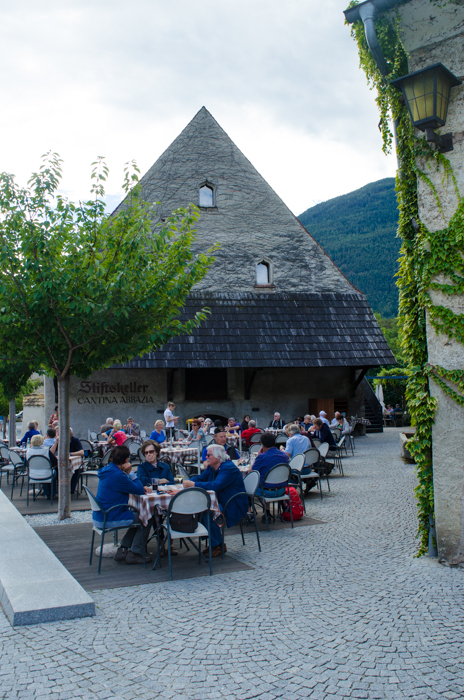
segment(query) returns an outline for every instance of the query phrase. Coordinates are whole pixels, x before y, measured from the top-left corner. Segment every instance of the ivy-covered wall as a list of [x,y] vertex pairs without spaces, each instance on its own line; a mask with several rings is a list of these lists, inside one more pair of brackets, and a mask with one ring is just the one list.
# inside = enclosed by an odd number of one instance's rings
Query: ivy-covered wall
[[[397,150],[399,165],[396,188],[400,215],[398,234],[402,240],[399,274],[401,342],[407,362],[409,377],[406,396],[416,434],[408,448],[415,455],[418,480],[417,490],[420,554],[427,552],[429,527],[435,516],[439,557],[452,565],[464,560],[464,531],[463,506],[464,484],[464,304],[464,206],[460,195],[464,190],[463,144],[464,116],[464,88],[453,88],[448,121],[442,132],[455,131],[455,150],[449,154],[439,154],[424,141],[422,133],[413,129],[407,110],[396,90],[389,85],[390,80],[440,61],[458,76],[464,74],[463,47],[464,8],[453,3],[442,4],[437,0],[413,0],[376,20],[377,34],[388,65],[388,75],[384,78],[380,73],[367,47],[362,22],[353,24],[352,33],[358,45],[361,66],[376,94],[380,111],[384,150],[388,151],[393,145],[391,115],[397,124]],[[456,42],[460,42],[461,50],[456,52]]]

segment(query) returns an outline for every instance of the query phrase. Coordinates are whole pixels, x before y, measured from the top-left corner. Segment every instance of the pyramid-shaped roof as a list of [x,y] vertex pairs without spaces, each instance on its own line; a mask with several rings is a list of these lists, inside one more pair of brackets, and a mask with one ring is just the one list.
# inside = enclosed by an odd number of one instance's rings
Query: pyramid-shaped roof
[[144,198],[151,202],[161,202],[160,217],[168,216],[175,208],[199,203],[199,187],[208,182],[214,187],[214,207],[202,208],[200,220],[197,225],[199,246],[203,251],[218,241],[221,245],[215,263],[205,279],[194,290],[252,291],[256,283],[256,265],[262,258],[271,262],[276,291],[333,292],[358,292],[344,276],[323,249],[306,230],[275,192],[238,148],[204,106],[144,176],[141,181]]
[[[395,363],[394,358],[364,295],[351,284],[219,125],[204,106],[141,180],[143,198],[151,203],[161,202],[161,208],[156,211],[161,220],[177,208],[199,203],[199,190],[206,182],[214,191],[212,206],[202,208],[198,227],[197,247],[204,251],[218,241],[221,245],[215,263],[187,300],[182,316],[183,321],[205,306],[212,310],[207,320],[189,336],[174,338],[158,351],[149,353],[121,366],[135,368],[256,367],[361,367]],[[273,273],[272,284],[265,288],[256,285],[256,265],[263,260],[267,261]]]

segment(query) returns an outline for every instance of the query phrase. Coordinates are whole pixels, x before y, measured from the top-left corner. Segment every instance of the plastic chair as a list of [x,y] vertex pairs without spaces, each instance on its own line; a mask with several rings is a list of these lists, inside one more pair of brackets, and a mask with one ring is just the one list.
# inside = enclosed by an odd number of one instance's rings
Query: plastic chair
[[42,455],[34,455],[28,459],[28,466],[27,501],[27,507],[29,504],[29,490],[31,483],[33,486],[33,501],[36,501],[35,488],[35,484],[44,484],[49,483],[51,486],[50,500],[53,501],[54,495],[54,488],[56,484],[56,471],[52,466],[49,459]]
[[[327,469],[328,464],[326,461],[326,456],[329,451],[329,447],[328,443],[323,442],[318,449],[319,451],[320,459],[316,469],[319,474],[321,479],[325,476],[327,483],[328,487],[328,491],[330,491],[329,472],[328,467]],[[321,498],[322,496],[322,488],[321,490]]]
[[332,428],[331,431],[336,441],[340,440],[341,432],[340,428]]
[[322,441],[318,438],[313,437],[312,440],[313,443],[316,448],[319,448],[322,443]]
[[10,451],[10,456],[9,454],[10,462],[14,465],[14,470],[12,474],[12,484],[10,500],[13,500],[13,492],[15,484],[17,484],[21,477],[22,480],[20,495],[21,497],[24,484],[24,480],[27,475],[27,467],[20,455],[13,451]]
[[97,432],[89,430],[89,439],[93,442],[99,441],[98,440],[98,436]]
[[[161,527],[167,532],[161,543],[159,531],[157,531],[158,551],[153,567],[154,570],[158,562],[161,569],[161,560],[160,555],[167,539],[168,544],[167,548],[168,552],[169,572],[170,580],[172,580],[172,568],[171,545],[173,539],[188,540],[199,554],[199,565],[202,558],[206,561],[201,549],[201,539],[206,538],[208,539],[210,573],[212,577],[212,562],[210,528],[210,515],[211,499],[209,493],[201,488],[193,487],[179,491],[170,501],[168,507],[166,521]],[[199,522],[194,533],[188,533],[174,530],[170,527],[169,518],[171,513],[184,514],[197,514],[206,512],[206,526]],[[198,547],[197,547],[191,538],[198,538]]]
[[277,447],[281,446],[281,445],[285,446],[288,440],[287,434],[281,433],[276,436],[275,443]]
[[211,444],[214,440],[214,435],[209,434],[207,435],[206,436],[206,445],[207,445]]
[[[266,529],[269,530],[266,503],[279,504],[279,508],[283,501],[290,501],[289,488],[289,481],[291,474],[290,466],[284,463],[272,467],[266,475],[265,480],[261,485],[262,490],[276,491],[282,487],[286,487],[286,491],[283,495],[273,497],[256,495],[255,498],[262,502],[266,524]],[[290,507],[291,526],[294,527],[292,510]]]
[[190,480],[190,475],[186,469],[182,465],[178,464],[177,466],[176,464],[176,469],[179,475],[180,476],[184,479]]
[[250,454],[254,453],[258,454],[261,448],[261,444],[254,444],[249,448],[249,452]]
[[[108,519],[108,515],[113,510],[117,508],[121,509],[121,504],[118,504],[105,511],[100,505],[95,497],[87,486],[83,486],[90,501],[91,508],[93,512],[102,512],[104,517],[102,527],[99,527],[93,522],[91,545],[90,552],[89,567],[92,563],[95,533],[100,534],[101,536],[99,561],[98,570],[98,574],[100,574],[104,541],[104,537],[106,533],[113,532],[117,533],[118,529],[125,529],[126,526],[113,527],[107,528],[106,523]],[[124,505],[124,507],[138,514],[139,512],[135,507],[128,505]],[[139,523],[128,526],[139,529],[143,528],[143,524]],[[142,552],[144,567],[146,569],[145,556],[145,547],[143,547],[143,554]]]
[[[249,503],[252,509],[254,525],[258,544],[259,552],[261,552],[261,548],[258,529],[257,526],[257,517],[254,502],[254,500],[260,479],[260,474],[257,470],[249,473],[244,480],[245,492],[240,492],[233,495],[226,503],[223,509],[224,518],[225,516],[228,505],[238,497],[245,495],[248,497]],[[224,548],[225,530],[226,524],[222,528],[222,558],[224,555]],[[243,533],[242,519],[240,519],[239,524],[243,544],[245,547],[244,531]]]
[[145,439],[147,435],[146,431],[144,430],[140,430],[140,437],[143,439]]

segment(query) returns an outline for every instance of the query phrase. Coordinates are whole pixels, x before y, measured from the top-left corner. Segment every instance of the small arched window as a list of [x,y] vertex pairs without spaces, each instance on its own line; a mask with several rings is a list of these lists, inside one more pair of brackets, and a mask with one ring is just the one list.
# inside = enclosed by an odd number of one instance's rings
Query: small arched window
[[256,265],[256,285],[268,285],[271,283],[270,272],[270,267],[269,263],[265,261],[262,261]]
[[212,186],[208,184],[205,184],[200,187],[199,192],[199,207],[214,207],[214,190]]

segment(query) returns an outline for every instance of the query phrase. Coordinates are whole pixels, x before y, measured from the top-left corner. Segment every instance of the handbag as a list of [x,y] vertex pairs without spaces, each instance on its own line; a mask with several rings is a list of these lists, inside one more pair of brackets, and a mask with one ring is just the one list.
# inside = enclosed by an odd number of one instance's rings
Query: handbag
[[181,532],[190,533],[194,533],[198,526],[198,516],[195,514],[191,514],[173,513],[171,512],[169,516],[169,525],[172,530]]

